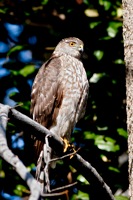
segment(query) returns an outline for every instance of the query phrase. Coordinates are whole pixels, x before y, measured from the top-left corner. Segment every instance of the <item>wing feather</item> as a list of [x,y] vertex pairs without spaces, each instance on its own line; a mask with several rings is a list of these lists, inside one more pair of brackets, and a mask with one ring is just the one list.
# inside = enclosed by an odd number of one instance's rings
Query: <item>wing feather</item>
[[[33,119],[42,125],[48,128],[53,124],[56,123],[56,117],[58,114],[59,109],[62,101],[63,96],[62,98],[63,93],[62,89],[58,81],[58,78],[61,66],[61,62],[59,58],[57,57],[53,57],[41,67],[34,81],[32,89],[31,98],[31,114],[33,115]],[[38,153],[42,150],[43,144],[41,141],[36,140],[35,143],[35,150],[37,154],[36,156],[38,157]]]

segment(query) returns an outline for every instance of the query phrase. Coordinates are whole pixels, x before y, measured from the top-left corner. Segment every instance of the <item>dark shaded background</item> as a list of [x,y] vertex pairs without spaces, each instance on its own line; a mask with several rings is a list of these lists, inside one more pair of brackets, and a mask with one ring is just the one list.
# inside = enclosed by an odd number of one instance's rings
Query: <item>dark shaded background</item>
[[[88,105],[84,119],[79,122],[72,136],[72,141],[77,148],[81,146],[80,154],[93,165],[111,188],[114,194],[119,195],[116,199],[126,200],[128,197],[119,197],[128,189],[127,160],[127,135],[126,128],[125,91],[125,69],[123,59],[122,19],[122,14],[121,1],[98,0],[94,1],[84,0],[58,0],[54,1],[50,0],[18,1],[4,0],[0,2],[0,102],[12,106],[23,103],[23,105],[16,108],[20,111],[29,116],[31,87],[35,76],[42,63],[49,58],[55,46],[62,38],[71,36],[78,37],[84,41],[85,45],[85,51],[83,57],[83,61],[90,83],[90,88]],[[6,199],[13,199],[27,195],[27,188],[25,184],[16,174],[9,165],[0,159],[0,184],[1,198]],[[18,155],[34,174],[34,166],[33,153],[31,149],[29,138],[22,132],[21,127],[9,123],[8,128],[8,142],[14,153]],[[78,185],[71,189],[69,195],[71,199],[82,199],[87,200],[96,189],[95,186],[88,186],[86,182],[79,173],[70,168],[74,180],[78,180]],[[58,174],[58,171],[63,170],[63,166],[61,164],[57,170],[57,175],[53,181],[53,185],[58,185],[58,179],[62,179],[62,185],[65,181],[63,175]],[[96,197],[97,199],[102,197]]]

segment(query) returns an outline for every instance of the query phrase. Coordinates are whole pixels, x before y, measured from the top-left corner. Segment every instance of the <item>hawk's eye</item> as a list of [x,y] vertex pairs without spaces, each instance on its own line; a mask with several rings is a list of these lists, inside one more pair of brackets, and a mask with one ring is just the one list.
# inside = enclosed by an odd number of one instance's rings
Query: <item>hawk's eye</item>
[[73,42],[70,42],[69,45],[71,46],[73,46],[77,43]]

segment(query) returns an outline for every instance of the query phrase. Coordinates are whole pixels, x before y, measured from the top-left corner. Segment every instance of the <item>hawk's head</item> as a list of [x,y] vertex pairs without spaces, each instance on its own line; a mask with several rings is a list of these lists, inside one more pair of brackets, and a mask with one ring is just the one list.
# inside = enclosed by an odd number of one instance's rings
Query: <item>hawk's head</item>
[[55,49],[54,53],[58,52],[67,54],[74,57],[79,58],[81,57],[81,53],[83,52],[83,48],[84,44],[83,43],[80,39],[74,37],[70,37],[68,38],[62,39],[58,44]]

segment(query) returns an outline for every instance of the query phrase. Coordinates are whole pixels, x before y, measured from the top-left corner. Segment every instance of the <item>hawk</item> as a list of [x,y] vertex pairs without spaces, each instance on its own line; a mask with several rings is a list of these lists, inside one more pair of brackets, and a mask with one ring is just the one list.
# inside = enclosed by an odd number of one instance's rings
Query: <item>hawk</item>
[[[31,112],[33,116],[33,119],[50,130],[53,134],[57,134],[58,136],[62,138],[65,143],[69,143],[71,138],[71,134],[77,122],[84,116],[86,108],[88,93],[89,86],[86,73],[82,63],[80,59],[83,51],[83,42],[79,39],[74,37],[70,37],[61,40],[56,47],[54,51],[48,61],[43,64],[35,78],[32,89],[31,98]],[[35,144],[35,148],[38,156],[43,148],[44,143],[36,139]]]

